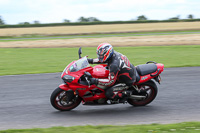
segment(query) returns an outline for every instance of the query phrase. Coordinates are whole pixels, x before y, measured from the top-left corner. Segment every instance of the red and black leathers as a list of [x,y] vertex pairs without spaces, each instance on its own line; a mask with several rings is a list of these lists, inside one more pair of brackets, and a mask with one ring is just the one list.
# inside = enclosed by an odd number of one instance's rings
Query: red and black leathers
[[[130,62],[126,56],[118,52],[114,51],[113,55],[112,56],[106,63],[108,64],[108,68],[110,72],[108,78],[106,79],[98,79],[98,83],[97,86],[101,88],[108,88],[109,92],[113,92],[107,95],[107,97],[112,99],[114,94],[113,87],[109,87],[112,86],[116,83],[124,83],[128,86],[130,86],[135,82],[136,78],[135,69],[133,65]],[[88,59],[89,63],[99,63],[98,60],[99,59]]]

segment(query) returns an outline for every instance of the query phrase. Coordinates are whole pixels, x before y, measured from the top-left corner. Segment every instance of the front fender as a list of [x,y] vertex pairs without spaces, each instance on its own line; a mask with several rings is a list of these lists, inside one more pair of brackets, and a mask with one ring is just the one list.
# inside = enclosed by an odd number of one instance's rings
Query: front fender
[[61,84],[60,83],[59,88],[66,91],[71,90],[68,86],[67,84]]

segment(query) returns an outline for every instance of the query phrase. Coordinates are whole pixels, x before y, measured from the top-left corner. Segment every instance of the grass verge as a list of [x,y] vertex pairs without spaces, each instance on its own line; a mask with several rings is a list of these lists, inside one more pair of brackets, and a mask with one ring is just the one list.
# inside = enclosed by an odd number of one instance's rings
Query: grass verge
[[118,133],[171,133],[169,132],[178,133],[199,133],[200,131],[200,122],[183,122],[185,123],[171,124],[160,124],[142,125],[135,125],[117,126],[109,126],[111,125],[103,126],[89,126],[91,125],[86,126],[82,126],[64,127],[55,127],[43,129],[38,129],[40,128],[34,129],[24,129],[12,130],[8,130],[0,131],[0,133],[80,133],[78,132],[83,133]]
[[[48,73],[61,72],[65,67],[68,64],[72,61],[78,59],[78,48],[0,48],[0,75],[6,75],[25,74],[44,73]],[[167,67],[183,67],[200,66],[200,45],[189,45],[185,46],[163,46],[141,47],[115,47],[114,49],[126,55],[129,59],[134,65],[144,64],[148,61],[155,61],[163,64]],[[89,58],[96,58],[96,48],[92,47],[82,47],[83,55],[89,55]]]
[[112,37],[121,37],[138,36],[149,36],[156,35],[154,36],[167,35],[176,35],[193,34],[200,34],[200,30],[189,30],[187,31],[173,31],[155,32],[141,32],[127,33],[123,33],[101,34],[97,34],[77,35],[60,35],[54,36],[36,35],[25,35],[17,37],[13,36],[7,37],[0,36],[0,42],[18,41],[24,41],[41,40],[48,40],[63,39],[67,39],[84,38],[95,38]]

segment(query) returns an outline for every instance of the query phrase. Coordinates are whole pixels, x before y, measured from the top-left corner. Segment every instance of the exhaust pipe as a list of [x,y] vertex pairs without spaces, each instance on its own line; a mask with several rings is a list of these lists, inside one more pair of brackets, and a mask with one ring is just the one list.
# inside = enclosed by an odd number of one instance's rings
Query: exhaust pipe
[[146,98],[146,96],[134,95],[130,95],[130,97],[128,98],[135,100],[142,100]]

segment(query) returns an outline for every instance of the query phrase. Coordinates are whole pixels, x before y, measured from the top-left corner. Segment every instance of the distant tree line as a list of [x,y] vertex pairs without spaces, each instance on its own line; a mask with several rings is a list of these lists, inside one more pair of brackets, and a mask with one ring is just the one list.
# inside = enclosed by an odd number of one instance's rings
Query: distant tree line
[[[180,17],[179,15],[175,17],[170,18],[166,20],[160,20],[162,21],[156,20],[148,20],[148,19],[145,15],[141,15],[136,18],[138,19],[127,21],[111,21],[105,22],[107,21],[102,21],[95,17],[89,17],[87,18],[82,16],[76,20],[78,21],[76,22],[71,22],[70,20],[66,19],[63,20],[63,23],[56,23],[46,24],[42,24],[38,21],[36,20],[31,23],[29,22],[23,22],[19,23],[16,27],[34,27],[38,27],[49,26],[68,25],[76,25],[97,24],[118,23],[143,23],[150,22],[148,23],[155,22],[175,22],[180,20],[187,21],[194,21],[199,19],[194,19],[194,16],[191,14],[190,13],[187,17],[187,19],[180,19]],[[0,17],[0,28],[6,28],[10,26],[4,26],[2,25],[6,25],[5,21],[3,20],[1,16]]]
[[[178,16],[170,18],[169,20],[180,20],[180,16],[178,14]],[[194,19],[193,15],[191,14],[189,14],[187,18],[188,19]]]

